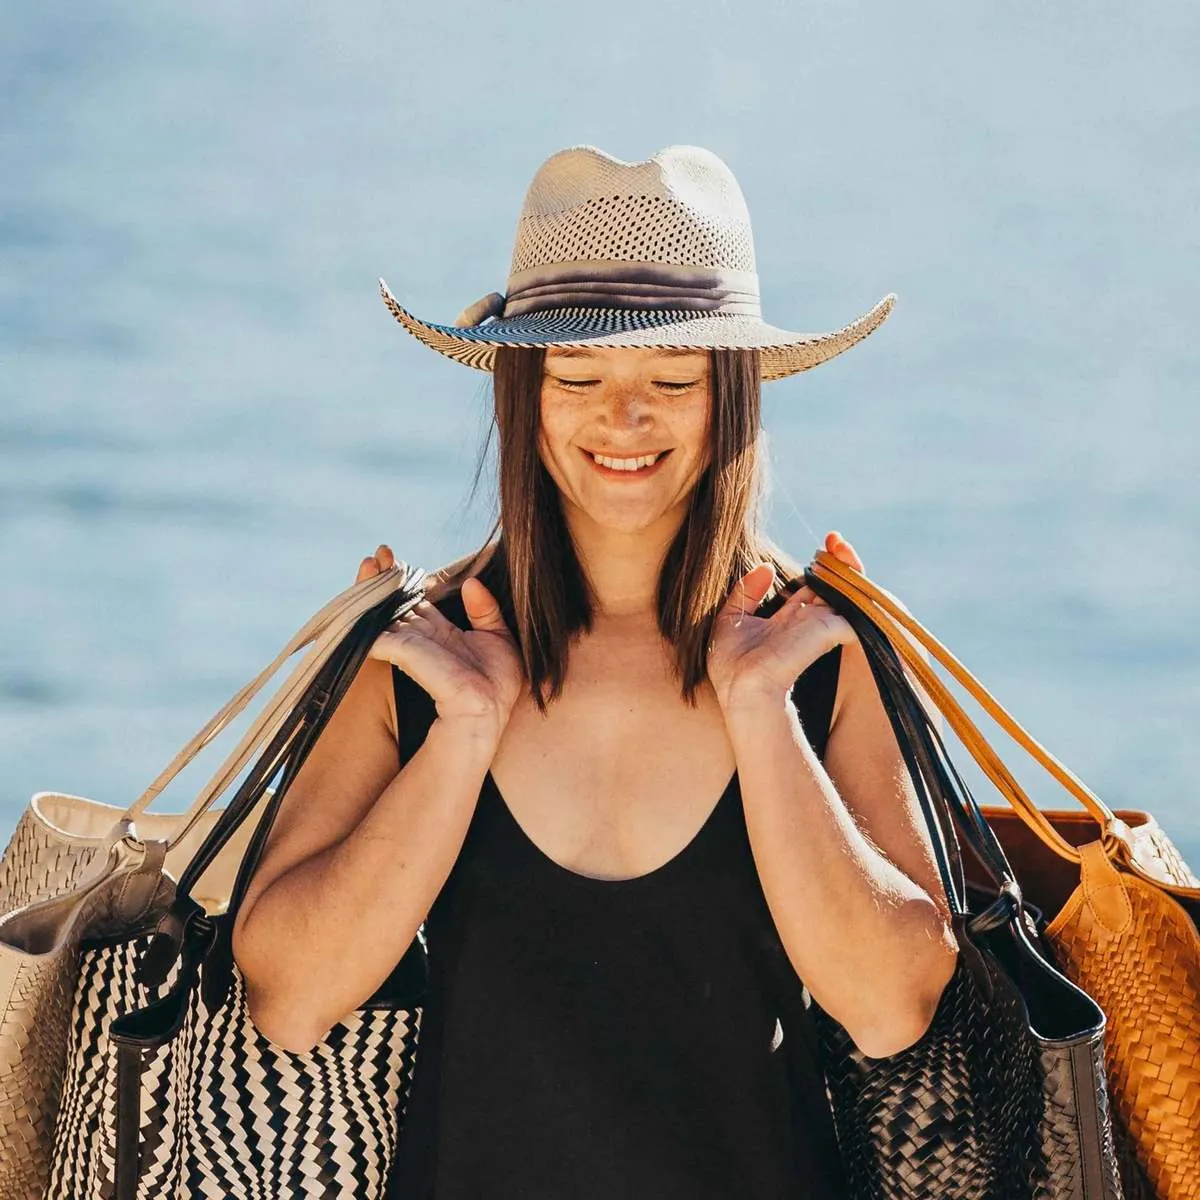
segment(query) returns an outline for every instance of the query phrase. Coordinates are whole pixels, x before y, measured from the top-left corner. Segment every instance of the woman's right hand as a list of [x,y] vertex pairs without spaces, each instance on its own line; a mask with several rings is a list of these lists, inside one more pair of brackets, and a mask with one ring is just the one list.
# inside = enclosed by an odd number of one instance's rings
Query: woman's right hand
[[[462,597],[472,629],[462,631],[431,603],[424,600],[377,638],[368,656],[394,664],[415,680],[434,699],[439,719],[499,740],[523,683],[524,669],[517,645],[502,616],[499,605],[485,585],[471,577],[462,585]],[[380,545],[375,555],[362,559],[355,582],[370,578],[394,565],[394,556],[388,546]]]

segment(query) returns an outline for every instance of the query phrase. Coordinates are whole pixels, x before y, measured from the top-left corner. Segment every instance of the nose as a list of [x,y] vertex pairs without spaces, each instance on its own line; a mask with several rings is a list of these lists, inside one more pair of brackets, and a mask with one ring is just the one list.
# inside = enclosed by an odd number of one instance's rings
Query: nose
[[638,430],[651,422],[651,407],[636,385],[613,389],[607,408],[607,417],[614,429]]

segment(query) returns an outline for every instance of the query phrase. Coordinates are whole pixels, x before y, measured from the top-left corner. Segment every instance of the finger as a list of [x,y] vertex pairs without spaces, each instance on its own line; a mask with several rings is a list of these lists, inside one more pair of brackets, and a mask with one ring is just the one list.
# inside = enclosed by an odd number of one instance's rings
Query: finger
[[807,611],[818,608],[828,611],[828,605],[818,597],[807,587],[803,587],[790,594],[771,619],[775,623],[781,624],[797,620]]
[[[428,601],[423,601],[397,620],[391,623],[373,646],[370,656],[384,658],[409,671],[409,663],[445,661],[437,656],[448,653],[459,660],[475,660],[464,640],[463,631]],[[412,671],[413,678],[420,680]]]
[[404,625],[411,625],[425,637],[449,648],[464,649],[463,630],[453,622],[435,605],[427,600],[423,600],[403,616],[399,622],[394,622],[392,628]]
[[473,628],[477,630],[496,633],[512,638],[511,632],[505,623],[499,603],[485,585],[476,578],[472,577],[464,581],[461,591],[464,608]]
[[827,551],[859,572],[864,572],[865,569],[861,559],[850,543],[838,531],[831,531],[827,536],[825,546]]
[[374,556],[368,556],[361,561],[356,577],[356,583],[360,583],[366,580],[374,577],[380,573],[380,567],[378,562]]
[[815,593],[807,583],[797,580],[785,588],[789,598],[793,595],[798,596],[802,604],[811,606],[826,605],[826,601]]
[[816,606],[829,607],[826,601],[814,592],[805,580],[804,574],[790,579],[784,585],[783,590],[785,602],[795,596],[800,606],[818,607]]
[[[368,657],[392,663],[400,668],[426,690],[432,692],[436,689],[439,678],[444,679],[446,672],[463,668],[464,655],[457,655],[440,643],[438,638],[430,636],[428,630],[420,628],[406,619],[391,626],[378,636],[368,652]],[[473,664],[470,669],[477,670]]]
[[395,564],[395,557],[390,547],[385,544],[381,544],[377,549],[375,557],[381,569],[385,571],[391,569]]
[[737,617],[756,610],[775,581],[775,572],[771,563],[761,563],[740,578],[732,589],[722,609],[721,615]]

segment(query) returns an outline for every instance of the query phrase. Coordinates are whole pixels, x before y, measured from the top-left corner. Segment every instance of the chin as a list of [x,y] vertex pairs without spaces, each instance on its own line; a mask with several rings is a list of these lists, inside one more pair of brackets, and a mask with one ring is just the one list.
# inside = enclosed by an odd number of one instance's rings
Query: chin
[[672,519],[672,510],[659,507],[651,509],[641,506],[600,505],[586,506],[580,505],[580,509],[595,527],[611,532],[632,535],[647,533],[663,527],[664,523]]

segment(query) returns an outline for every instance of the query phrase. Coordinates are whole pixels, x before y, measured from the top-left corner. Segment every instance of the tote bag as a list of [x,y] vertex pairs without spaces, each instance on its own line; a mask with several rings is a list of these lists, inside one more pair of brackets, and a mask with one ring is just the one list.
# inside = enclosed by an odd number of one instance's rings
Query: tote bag
[[[188,1195],[326,1195],[335,1183],[362,1197],[379,1196],[392,1153],[419,1021],[420,957],[418,945],[381,994],[307,1055],[292,1054],[267,1042],[248,1021],[240,979],[230,961],[222,973],[227,995],[207,1004],[196,988],[202,946],[213,949],[232,922],[230,907],[244,886],[288,785],[379,632],[420,600],[423,574],[401,564],[335,597],[302,628],[269,666],[235,695],[187,744],[142,795],[125,810],[56,792],[35,795],[0,862],[0,1191],[5,1200]],[[307,647],[308,651],[185,813],[165,815],[145,811],[166,785],[239,714],[290,656]],[[144,1030],[174,1004],[175,1027],[149,1045]],[[258,758],[231,803],[219,813],[211,808],[257,754]],[[113,1034],[122,1019],[133,1024],[123,1044]]]
[[[821,551],[809,569],[810,579],[844,616],[859,612],[881,631],[1009,807],[981,809],[971,801],[956,811],[970,866],[982,867],[994,848],[1013,862],[1020,894],[1042,914],[1044,943],[1063,972],[1097,1001],[1107,1018],[1106,1065],[1127,1200],[1156,1195],[1161,1200],[1200,1200],[1200,883],[1152,814],[1137,810],[1114,811],[1015,721],[955,656],[890,595],[834,556]],[[980,702],[982,708],[1080,804],[1082,811],[1040,811],[917,648],[922,647]]]

